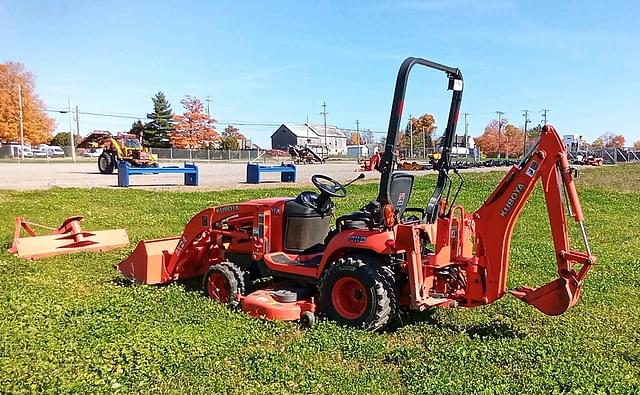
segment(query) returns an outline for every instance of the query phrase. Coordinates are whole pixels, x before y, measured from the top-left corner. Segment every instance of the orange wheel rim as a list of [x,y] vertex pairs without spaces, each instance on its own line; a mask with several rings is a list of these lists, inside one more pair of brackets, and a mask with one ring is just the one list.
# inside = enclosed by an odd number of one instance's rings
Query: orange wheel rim
[[221,273],[215,272],[208,277],[207,284],[207,289],[209,297],[214,300],[225,303],[229,300],[230,292],[230,287],[228,282],[226,276]]
[[350,277],[343,277],[338,280],[334,284],[331,297],[333,306],[336,312],[341,316],[347,319],[355,319],[361,316],[365,313],[368,303],[368,296],[365,288],[360,280]]

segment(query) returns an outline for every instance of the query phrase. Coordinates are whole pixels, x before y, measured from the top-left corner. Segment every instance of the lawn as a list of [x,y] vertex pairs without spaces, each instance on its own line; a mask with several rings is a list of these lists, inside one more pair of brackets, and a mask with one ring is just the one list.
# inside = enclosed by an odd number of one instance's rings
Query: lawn
[[[547,317],[509,295],[489,306],[471,309],[440,309],[404,318],[404,325],[392,333],[375,334],[341,327],[323,320],[311,330],[302,330],[292,323],[259,321],[211,302],[191,283],[156,286],[130,285],[111,267],[129,254],[139,240],[179,234],[190,217],[207,206],[269,196],[294,196],[300,189],[241,190],[218,192],[153,192],[118,189],[55,189],[31,192],[0,191],[0,277],[0,393],[63,392],[100,393],[158,392],[163,393],[456,393],[627,393],[640,391],[640,167],[629,165],[585,170],[577,182],[597,263],[587,280],[580,303],[560,317]],[[129,247],[106,253],[84,253],[35,261],[21,261],[5,252],[10,245],[14,216],[22,215],[35,222],[56,224],[73,214],[83,214],[85,229],[127,228],[132,242]],[[541,285],[554,277],[555,262],[542,193],[538,189],[522,214],[514,236],[509,284],[513,287],[524,284]],[[470,210],[476,209],[499,181],[500,173],[468,174],[460,201]],[[349,197],[338,201],[339,213],[356,209],[375,197],[377,183],[351,185]],[[424,206],[436,179],[429,176],[417,179],[411,205]],[[571,231],[577,243],[576,228]]]

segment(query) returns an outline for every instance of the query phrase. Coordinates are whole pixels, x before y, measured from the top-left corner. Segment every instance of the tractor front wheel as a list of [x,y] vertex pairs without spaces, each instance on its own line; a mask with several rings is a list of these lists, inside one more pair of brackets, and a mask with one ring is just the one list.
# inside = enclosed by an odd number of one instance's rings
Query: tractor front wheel
[[210,298],[223,304],[232,305],[236,300],[238,294],[244,294],[245,289],[244,274],[234,263],[228,262],[222,262],[222,263],[211,266],[204,277],[203,286],[204,293]]
[[320,293],[322,304],[322,309],[329,318],[341,324],[358,327],[371,331],[376,331],[384,329],[396,315],[397,307],[397,296],[394,275],[390,268],[381,264],[375,257],[367,256],[352,256],[339,259],[324,273],[320,286]]
[[98,159],[98,168],[101,174],[112,174],[115,166],[115,161],[113,157],[109,152],[103,151],[100,155]]

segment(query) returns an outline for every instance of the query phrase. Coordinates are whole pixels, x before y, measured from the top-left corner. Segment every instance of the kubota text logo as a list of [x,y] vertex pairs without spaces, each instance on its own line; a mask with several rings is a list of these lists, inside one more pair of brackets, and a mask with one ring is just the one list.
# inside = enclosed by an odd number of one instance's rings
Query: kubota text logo
[[505,205],[501,210],[500,214],[501,216],[506,218],[506,217],[511,210],[514,204],[516,203],[525,187],[525,185],[521,183],[517,184],[514,190],[511,194]]
[[216,207],[215,210],[216,214],[220,214],[230,212],[239,211],[239,206],[237,205],[232,205],[228,206]]

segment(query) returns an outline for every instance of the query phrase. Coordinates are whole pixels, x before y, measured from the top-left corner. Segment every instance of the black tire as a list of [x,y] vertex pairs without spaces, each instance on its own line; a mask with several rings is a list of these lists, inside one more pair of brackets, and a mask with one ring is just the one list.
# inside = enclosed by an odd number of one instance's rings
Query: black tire
[[[383,330],[393,319],[397,313],[397,294],[393,272],[389,267],[382,265],[374,256],[348,256],[333,263],[330,268],[326,270],[320,281],[320,292],[321,308],[328,318],[341,324],[360,328],[370,331],[376,331]],[[353,284],[353,293],[347,297],[352,303],[342,301],[346,297],[344,293]]]
[[222,263],[211,266],[205,275],[203,281],[203,292],[211,299],[227,305],[232,306],[237,303],[237,293],[244,295],[244,275],[240,268],[230,262],[222,262]]
[[312,328],[315,323],[315,316],[312,312],[308,311],[304,311],[301,315],[299,320],[301,328]]
[[109,152],[103,151],[98,158],[98,169],[101,174],[112,174],[115,166],[115,161],[113,157]]

